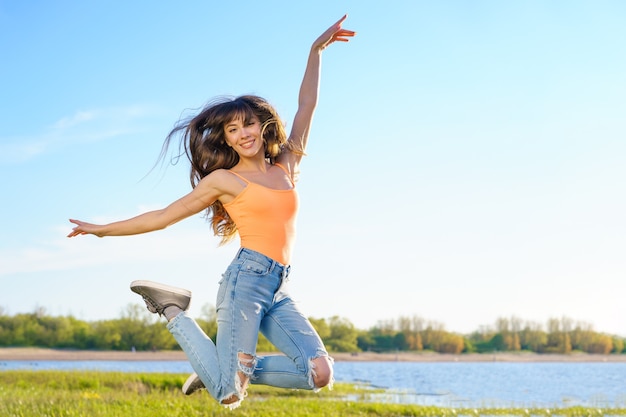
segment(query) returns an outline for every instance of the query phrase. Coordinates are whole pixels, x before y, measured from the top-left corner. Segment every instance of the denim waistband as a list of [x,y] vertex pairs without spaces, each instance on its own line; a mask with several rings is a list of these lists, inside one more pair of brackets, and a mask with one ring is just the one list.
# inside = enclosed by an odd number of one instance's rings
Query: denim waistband
[[242,247],[238,251],[234,259],[250,259],[263,265],[267,267],[270,273],[275,272],[279,274],[283,278],[288,277],[291,267],[290,265],[284,265],[261,253],[247,248]]

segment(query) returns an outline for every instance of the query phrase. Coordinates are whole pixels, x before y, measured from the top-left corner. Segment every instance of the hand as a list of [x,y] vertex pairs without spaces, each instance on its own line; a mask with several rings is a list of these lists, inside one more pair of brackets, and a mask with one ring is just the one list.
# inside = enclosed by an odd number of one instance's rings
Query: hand
[[101,237],[98,231],[101,227],[101,226],[72,219],[69,219],[70,222],[77,225],[72,230],[66,237],[74,237],[80,235],[92,234]]
[[313,48],[321,51],[327,47],[327,46],[336,41],[344,42],[348,42],[350,38],[354,36],[356,32],[344,29],[343,30],[341,26],[343,22],[347,17],[345,14],[342,18],[325,31],[313,44]]

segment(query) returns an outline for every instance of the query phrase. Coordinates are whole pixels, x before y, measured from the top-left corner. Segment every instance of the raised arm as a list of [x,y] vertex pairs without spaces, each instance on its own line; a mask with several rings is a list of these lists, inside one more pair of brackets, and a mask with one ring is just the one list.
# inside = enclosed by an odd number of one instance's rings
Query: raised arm
[[311,48],[306,67],[298,98],[298,108],[293,122],[291,131],[288,139],[289,143],[288,149],[295,150],[283,152],[278,158],[278,162],[288,166],[293,175],[296,170],[306,146],[314,112],[317,104],[320,80],[321,62],[321,54],[324,49],[335,41],[346,42],[356,33],[352,31],[341,28],[342,24],[347,17],[346,14],[315,40]]

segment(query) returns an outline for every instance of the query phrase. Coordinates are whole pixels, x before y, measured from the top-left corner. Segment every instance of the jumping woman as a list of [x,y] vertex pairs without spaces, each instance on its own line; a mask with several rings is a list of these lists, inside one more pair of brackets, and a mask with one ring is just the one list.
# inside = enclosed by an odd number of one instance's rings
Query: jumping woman
[[[346,42],[356,33],[342,28],[346,15],[320,35],[312,45],[298,97],[298,108],[288,137],[276,110],[263,98],[248,95],[212,103],[191,119],[178,123],[166,139],[165,150],[174,136],[180,135],[187,156],[190,160],[192,191],[163,209],[148,212],[126,220],[100,225],[70,219],[75,226],[67,237],[90,234],[100,237],[131,235],[160,230],[206,209],[214,232],[224,244],[239,234],[241,247],[220,281],[216,303],[218,330],[214,343],[187,314],[191,298],[191,291],[151,281],[133,281],[130,289],[142,296],[150,312],[166,316],[168,328],[186,354],[195,372],[188,379],[182,388],[186,395],[204,387],[221,404],[234,408],[243,401],[249,383],[299,389],[318,390],[333,382],[332,362],[319,336],[292,299],[287,288],[298,204],[295,183],[307,142],[318,95],[322,51],[335,41]],[[284,354],[263,357],[255,355],[259,331]]]

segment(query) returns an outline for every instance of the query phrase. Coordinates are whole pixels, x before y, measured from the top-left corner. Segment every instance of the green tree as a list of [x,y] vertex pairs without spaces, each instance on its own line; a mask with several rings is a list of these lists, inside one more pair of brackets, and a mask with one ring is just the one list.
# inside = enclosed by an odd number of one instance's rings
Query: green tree
[[72,329],[73,337],[73,345],[61,346],[64,347],[72,347],[78,349],[93,349],[94,345],[93,338],[94,340],[93,327],[88,322],[82,321],[70,316],[67,318],[69,325]]
[[394,335],[388,334],[374,334],[373,338],[375,342],[375,348],[372,350],[378,352],[383,352],[395,350]]
[[595,334],[593,338],[592,342],[588,347],[587,353],[599,354],[608,355],[613,349],[613,339],[611,336],[602,334]]
[[525,326],[520,333],[520,345],[522,349],[534,352],[540,353],[544,351],[548,341],[547,335],[540,324],[533,322],[526,322]]
[[93,345],[95,349],[110,350],[108,349],[119,350],[120,348],[120,344],[122,337],[119,326],[114,321],[108,320],[110,321],[99,321],[94,323],[94,336]]
[[496,330],[500,336],[498,339],[494,340],[492,344],[495,349],[501,351],[517,351],[521,350],[521,342],[519,333],[521,329],[521,320],[514,316],[509,319],[507,318],[498,318],[496,322]]
[[572,351],[571,339],[568,330],[571,329],[571,320],[564,318],[561,320],[554,318],[548,320],[548,333],[547,344],[545,348],[545,352],[550,353],[562,353],[566,354]]
[[466,344],[466,349],[479,353],[490,352],[494,350],[492,342],[496,334],[494,330],[489,326],[480,326],[478,330],[470,334],[468,338],[469,348]]
[[401,316],[398,320],[397,330],[404,335],[404,342],[398,344],[400,349],[403,350],[419,351],[423,350],[423,346],[422,333],[424,329],[425,321],[424,319],[418,316],[409,317]]
[[217,334],[217,315],[215,307],[211,304],[202,305],[200,317],[196,320],[199,326],[206,334],[211,340],[215,341]]
[[394,323],[391,321],[379,321],[377,325],[375,326],[368,332],[373,343],[371,350],[377,352],[383,352],[388,351],[395,350],[394,337],[396,332]]
[[404,332],[398,332],[393,336],[393,341],[394,345],[397,350],[405,351],[409,349],[409,344],[407,338],[407,337]]
[[331,351],[342,352],[355,352],[359,351],[357,340],[358,332],[350,321],[344,318],[334,316],[329,319],[330,336],[324,342]]
[[570,337],[573,349],[585,352],[589,352],[590,347],[594,340],[596,333],[593,328],[593,325],[583,322],[578,322],[574,328],[570,332]]
[[441,343],[436,347],[436,351],[440,353],[457,354],[461,353],[465,347],[465,343],[464,338],[460,335],[451,333],[447,333],[444,337]]
[[362,330],[358,332],[357,339],[357,344],[358,348],[362,351],[372,351],[376,350],[376,342],[372,335],[369,331],[364,331]]
[[431,351],[439,352],[443,344],[446,343],[446,337],[449,332],[446,332],[443,324],[436,322],[432,321],[427,324],[425,329],[421,332],[424,349],[433,350]]
[[496,333],[489,342],[488,346],[489,346],[490,350],[495,351],[504,351],[508,350],[505,342],[502,333]]
[[322,340],[325,341],[331,337],[331,331],[328,322],[324,319],[309,318],[309,320],[312,325]]

